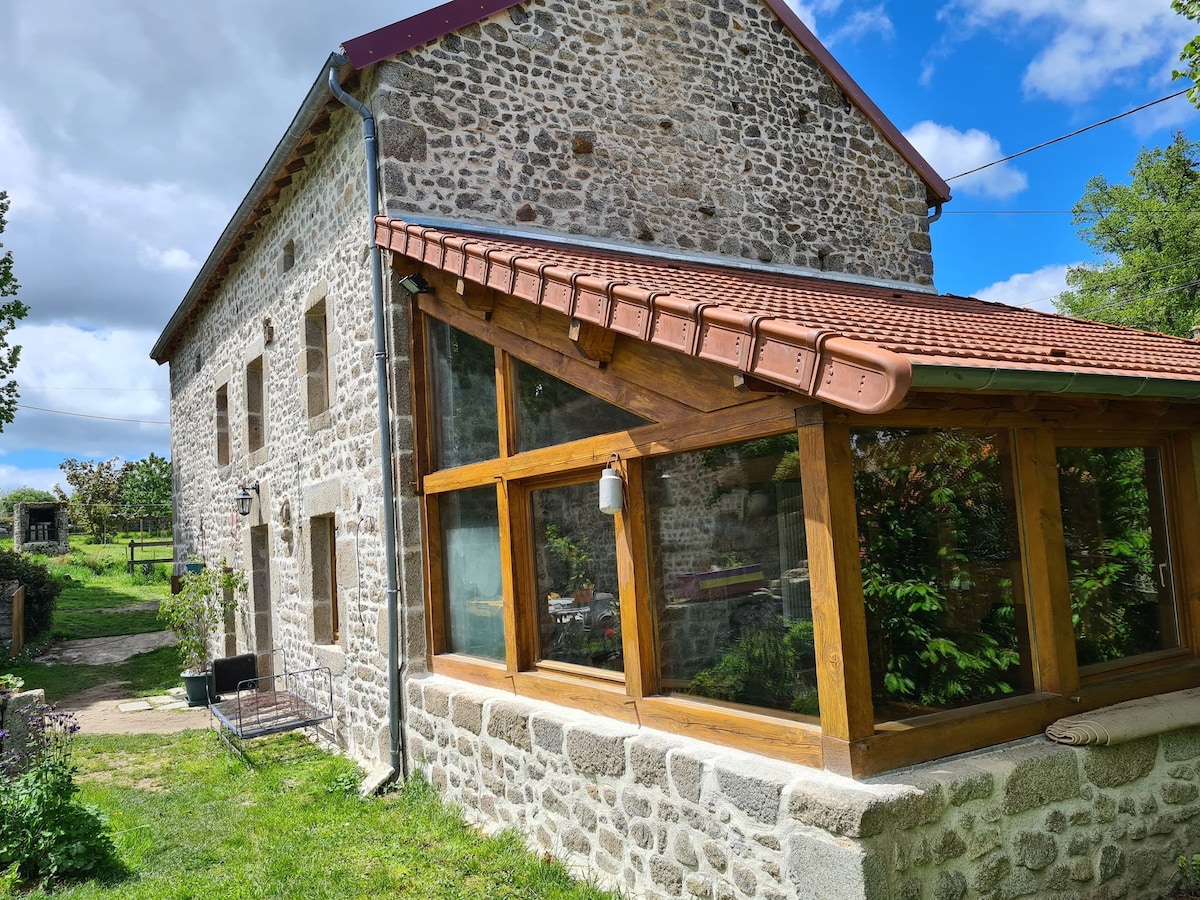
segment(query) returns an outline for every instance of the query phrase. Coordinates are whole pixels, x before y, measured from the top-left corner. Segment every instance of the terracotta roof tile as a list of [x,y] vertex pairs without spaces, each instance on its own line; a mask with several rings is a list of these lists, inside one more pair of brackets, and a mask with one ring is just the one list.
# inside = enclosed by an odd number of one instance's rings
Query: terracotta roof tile
[[[836,337],[856,343],[867,356],[894,355],[913,367],[934,366],[988,368],[1200,382],[1200,346],[1193,341],[968,298],[739,268],[540,242],[536,240],[437,230],[379,218],[376,241],[386,247],[491,286],[616,330],[778,381],[780,373],[755,371],[756,363],[773,339],[819,351],[821,343]],[[813,386],[797,371],[788,386],[813,394]]]

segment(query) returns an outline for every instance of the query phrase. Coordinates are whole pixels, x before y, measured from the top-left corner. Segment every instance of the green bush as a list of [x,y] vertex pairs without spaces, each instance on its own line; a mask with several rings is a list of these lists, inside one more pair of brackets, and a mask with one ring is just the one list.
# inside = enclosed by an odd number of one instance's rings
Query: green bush
[[54,578],[46,566],[27,555],[7,550],[0,550],[0,581],[16,580],[25,586],[25,624],[27,641],[33,641],[50,632],[55,602],[62,588],[58,580]]
[[46,707],[32,730],[24,772],[15,770],[15,758],[9,758],[7,765],[15,771],[7,773],[0,767],[0,871],[5,872],[4,881],[27,885],[46,880],[80,879],[112,870],[117,864],[115,851],[104,819],[96,809],[79,801],[74,777],[77,771],[71,760],[71,743],[78,726],[72,713],[54,713]]

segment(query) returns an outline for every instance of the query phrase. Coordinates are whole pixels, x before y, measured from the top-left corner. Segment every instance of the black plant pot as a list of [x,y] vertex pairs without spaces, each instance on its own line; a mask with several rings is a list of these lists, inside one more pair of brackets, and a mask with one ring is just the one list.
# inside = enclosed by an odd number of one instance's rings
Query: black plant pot
[[200,673],[181,673],[188,707],[194,707],[209,706],[209,699],[213,693],[212,674],[205,672]]

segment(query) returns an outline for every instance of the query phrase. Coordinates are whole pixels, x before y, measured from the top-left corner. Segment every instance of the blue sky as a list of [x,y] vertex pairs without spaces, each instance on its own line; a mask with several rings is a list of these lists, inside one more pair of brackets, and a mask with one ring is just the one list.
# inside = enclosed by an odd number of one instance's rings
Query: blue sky
[[[308,0],[215,0],[189,5],[126,0],[8,0],[0,5],[0,186],[13,200],[3,244],[14,253],[22,298],[33,310],[13,338],[25,348],[18,374],[24,407],[0,436],[0,494],[20,485],[48,488],[63,480],[57,466],[65,457],[136,459],[169,449],[167,373],[148,359],[149,348],[294,113],[327,54],[343,41],[432,5],[414,1],[342,0],[337,4]],[[800,14],[884,112],[946,177],[1165,96],[1183,87],[1170,79],[1180,47],[1199,28],[1171,12],[1167,0],[793,0]],[[1124,181],[1140,147],[1166,144],[1179,128],[1200,137],[1196,111],[1182,97],[968,179],[951,181],[955,197],[932,229],[937,289],[1049,309],[1068,265],[1090,260],[1068,213],[1093,175]]]

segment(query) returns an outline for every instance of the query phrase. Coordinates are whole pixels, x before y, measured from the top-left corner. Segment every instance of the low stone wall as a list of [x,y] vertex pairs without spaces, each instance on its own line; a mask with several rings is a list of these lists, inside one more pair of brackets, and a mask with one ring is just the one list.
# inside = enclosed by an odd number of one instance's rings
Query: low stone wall
[[14,694],[0,695],[0,732],[5,732],[4,737],[0,738],[0,759],[4,760],[6,771],[18,772],[23,770],[26,760],[26,755],[30,734],[30,720],[46,707],[44,690],[38,689]]
[[1162,897],[1169,887],[1178,854],[1200,851],[1200,729],[1181,730],[1111,748],[1064,748],[1039,737],[861,782],[434,676],[409,681],[409,757],[442,793],[485,827],[516,827],[538,851],[551,853],[601,882],[640,898],[812,898],[816,900],[959,900],[966,897]]
[[12,644],[13,634],[13,598],[16,591],[19,587],[19,581],[0,581],[0,656],[8,656]]

